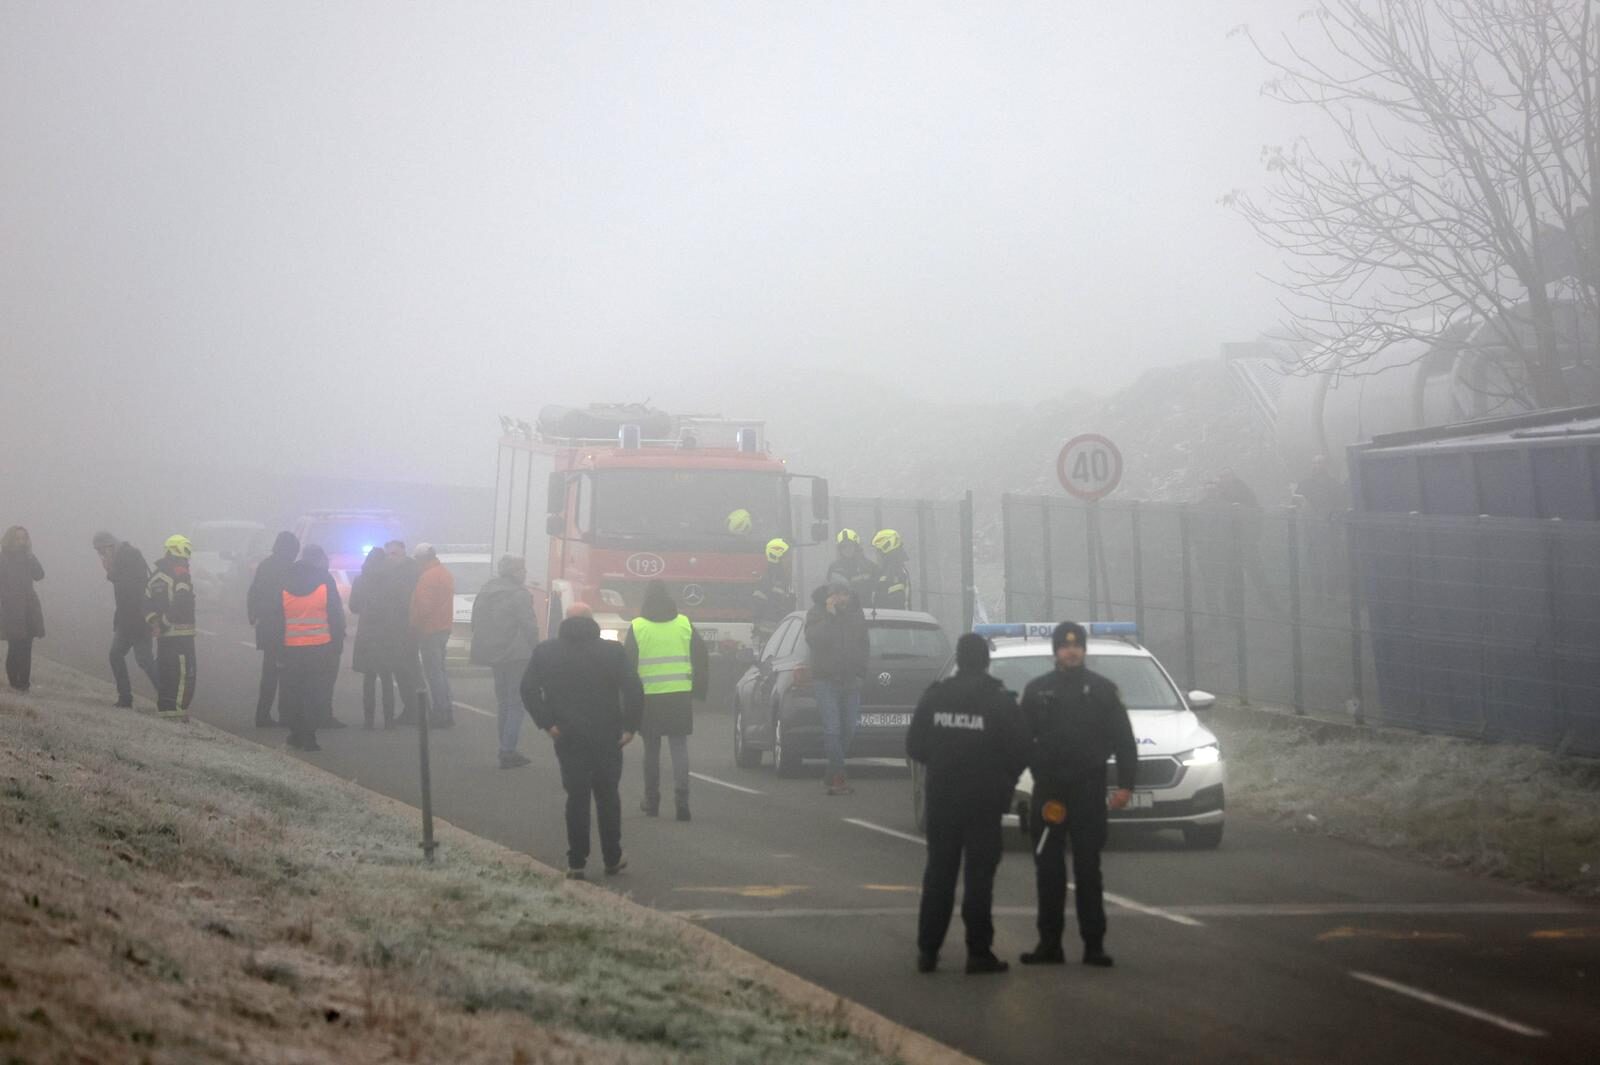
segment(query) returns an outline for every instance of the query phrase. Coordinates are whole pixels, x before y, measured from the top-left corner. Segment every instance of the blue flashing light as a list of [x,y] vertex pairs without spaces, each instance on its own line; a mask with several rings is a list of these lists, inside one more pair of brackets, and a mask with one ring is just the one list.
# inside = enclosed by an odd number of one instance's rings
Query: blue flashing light
[[[1000,638],[1049,639],[1058,622],[1015,622],[1011,623],[992,623],[975,625],[973,629],[975,634],[991,639]],[[1097,638],[1138,638],[1137,624],[1133,622],[1101,621],[1085,624],[1090,636]]]

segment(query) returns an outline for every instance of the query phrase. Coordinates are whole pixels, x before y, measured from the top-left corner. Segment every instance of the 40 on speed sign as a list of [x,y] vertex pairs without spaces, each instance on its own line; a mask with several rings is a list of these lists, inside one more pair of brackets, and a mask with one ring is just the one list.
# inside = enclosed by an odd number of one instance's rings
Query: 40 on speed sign
[[1123,470],[1123,460],[1119,449],[1107,438],[1099,434],[1082,434],[1071,439],[1062,447],[1057,460],[1058,479],[1065,490],[1073,496],[1088,501],[1096,501],[1111,493],[1119,484]]

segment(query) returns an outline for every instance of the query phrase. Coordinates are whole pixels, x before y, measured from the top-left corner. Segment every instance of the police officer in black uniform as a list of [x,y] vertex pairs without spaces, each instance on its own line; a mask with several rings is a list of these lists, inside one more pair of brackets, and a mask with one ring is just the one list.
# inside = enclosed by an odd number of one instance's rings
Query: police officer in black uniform
[[1113,683],[1084,667],[1087,631],[1076,622],[1062,622],[1051,634],[1056,669],[1028,683],[1020,703],[1034,742],[1031,766],[1034,784],[1030,829],[1035,851],[1039,943],[1033,951],[1020,955],[1023,964],[1062,964],[1066,881],[1065,850],[1070,840],[1075,884],[1075,902],[1085,964],[1109,968],[1113,963],[1103,944],[1106,927],[1100,857],[1107,835],[1107,760],[1115,754],[1118,787],[1109,800],[1110,809],[1122,810],[1131,799],[1137,768],[1137,747],[1128,714]]
[[1008,966],[993,954],[992,887],[1003,848],[1001,818],[1009,804],[1016,780],[1028,761],[1030,738],[1013,694],[988,673],[989,649],[986,639],[971,633],[960,636],[956,648],[957,674],[928,687],[916,708],[907,736],[908,757],[925,766],[927,857],[919,917],[917,966],[920,972],[933,971],[952,916],[957,875],[965,861],[965,886],[962,910],[968,953],[967,974],[1005,972]]

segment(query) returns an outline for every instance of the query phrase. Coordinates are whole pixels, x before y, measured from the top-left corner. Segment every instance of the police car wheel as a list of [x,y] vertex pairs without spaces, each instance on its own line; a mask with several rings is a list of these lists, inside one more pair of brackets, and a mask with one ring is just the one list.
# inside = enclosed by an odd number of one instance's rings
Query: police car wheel
[[1222,841],[1224,826],[1221,822],[1217,824],[1186,826],[1182,829],[1186,846],[1192,849],[1216,849]]
[[760,767],[763,752],[749,746],[745,738],[745,722],[742,705],[736,698],[733,726],[734,730],[734,759],[738,767],[747,769]]
[[783,728],[781,717],[777,717],[774,726],[773,757],[774,767],[779,777],[796,777],[802,772],[803,761],[793,747],[784,743]]

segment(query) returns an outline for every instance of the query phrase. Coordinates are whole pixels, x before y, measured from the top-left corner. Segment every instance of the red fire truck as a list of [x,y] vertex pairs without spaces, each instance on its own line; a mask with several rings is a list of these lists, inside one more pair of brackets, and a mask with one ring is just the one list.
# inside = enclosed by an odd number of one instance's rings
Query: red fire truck
[[[606,637],[619,638],[637,611],[648,581],[660,578],[716,654],[731,655],[752,647],[753,590],[765,567],[765,544],[778,536],[795,545],[828,537],[828,484],[821,478],[794,474],[767,449],[762,423],[711,416],[673,415],[640,405],[543,408],[535,425],[503,417],[499,454],[493,554],[511,553],[525,556],[549,633],[559,621],[568,602],[589,602]],[[793,506],[794,481],[809,481],[809,508]],[[811,511],[797,521],[796,509]]]

